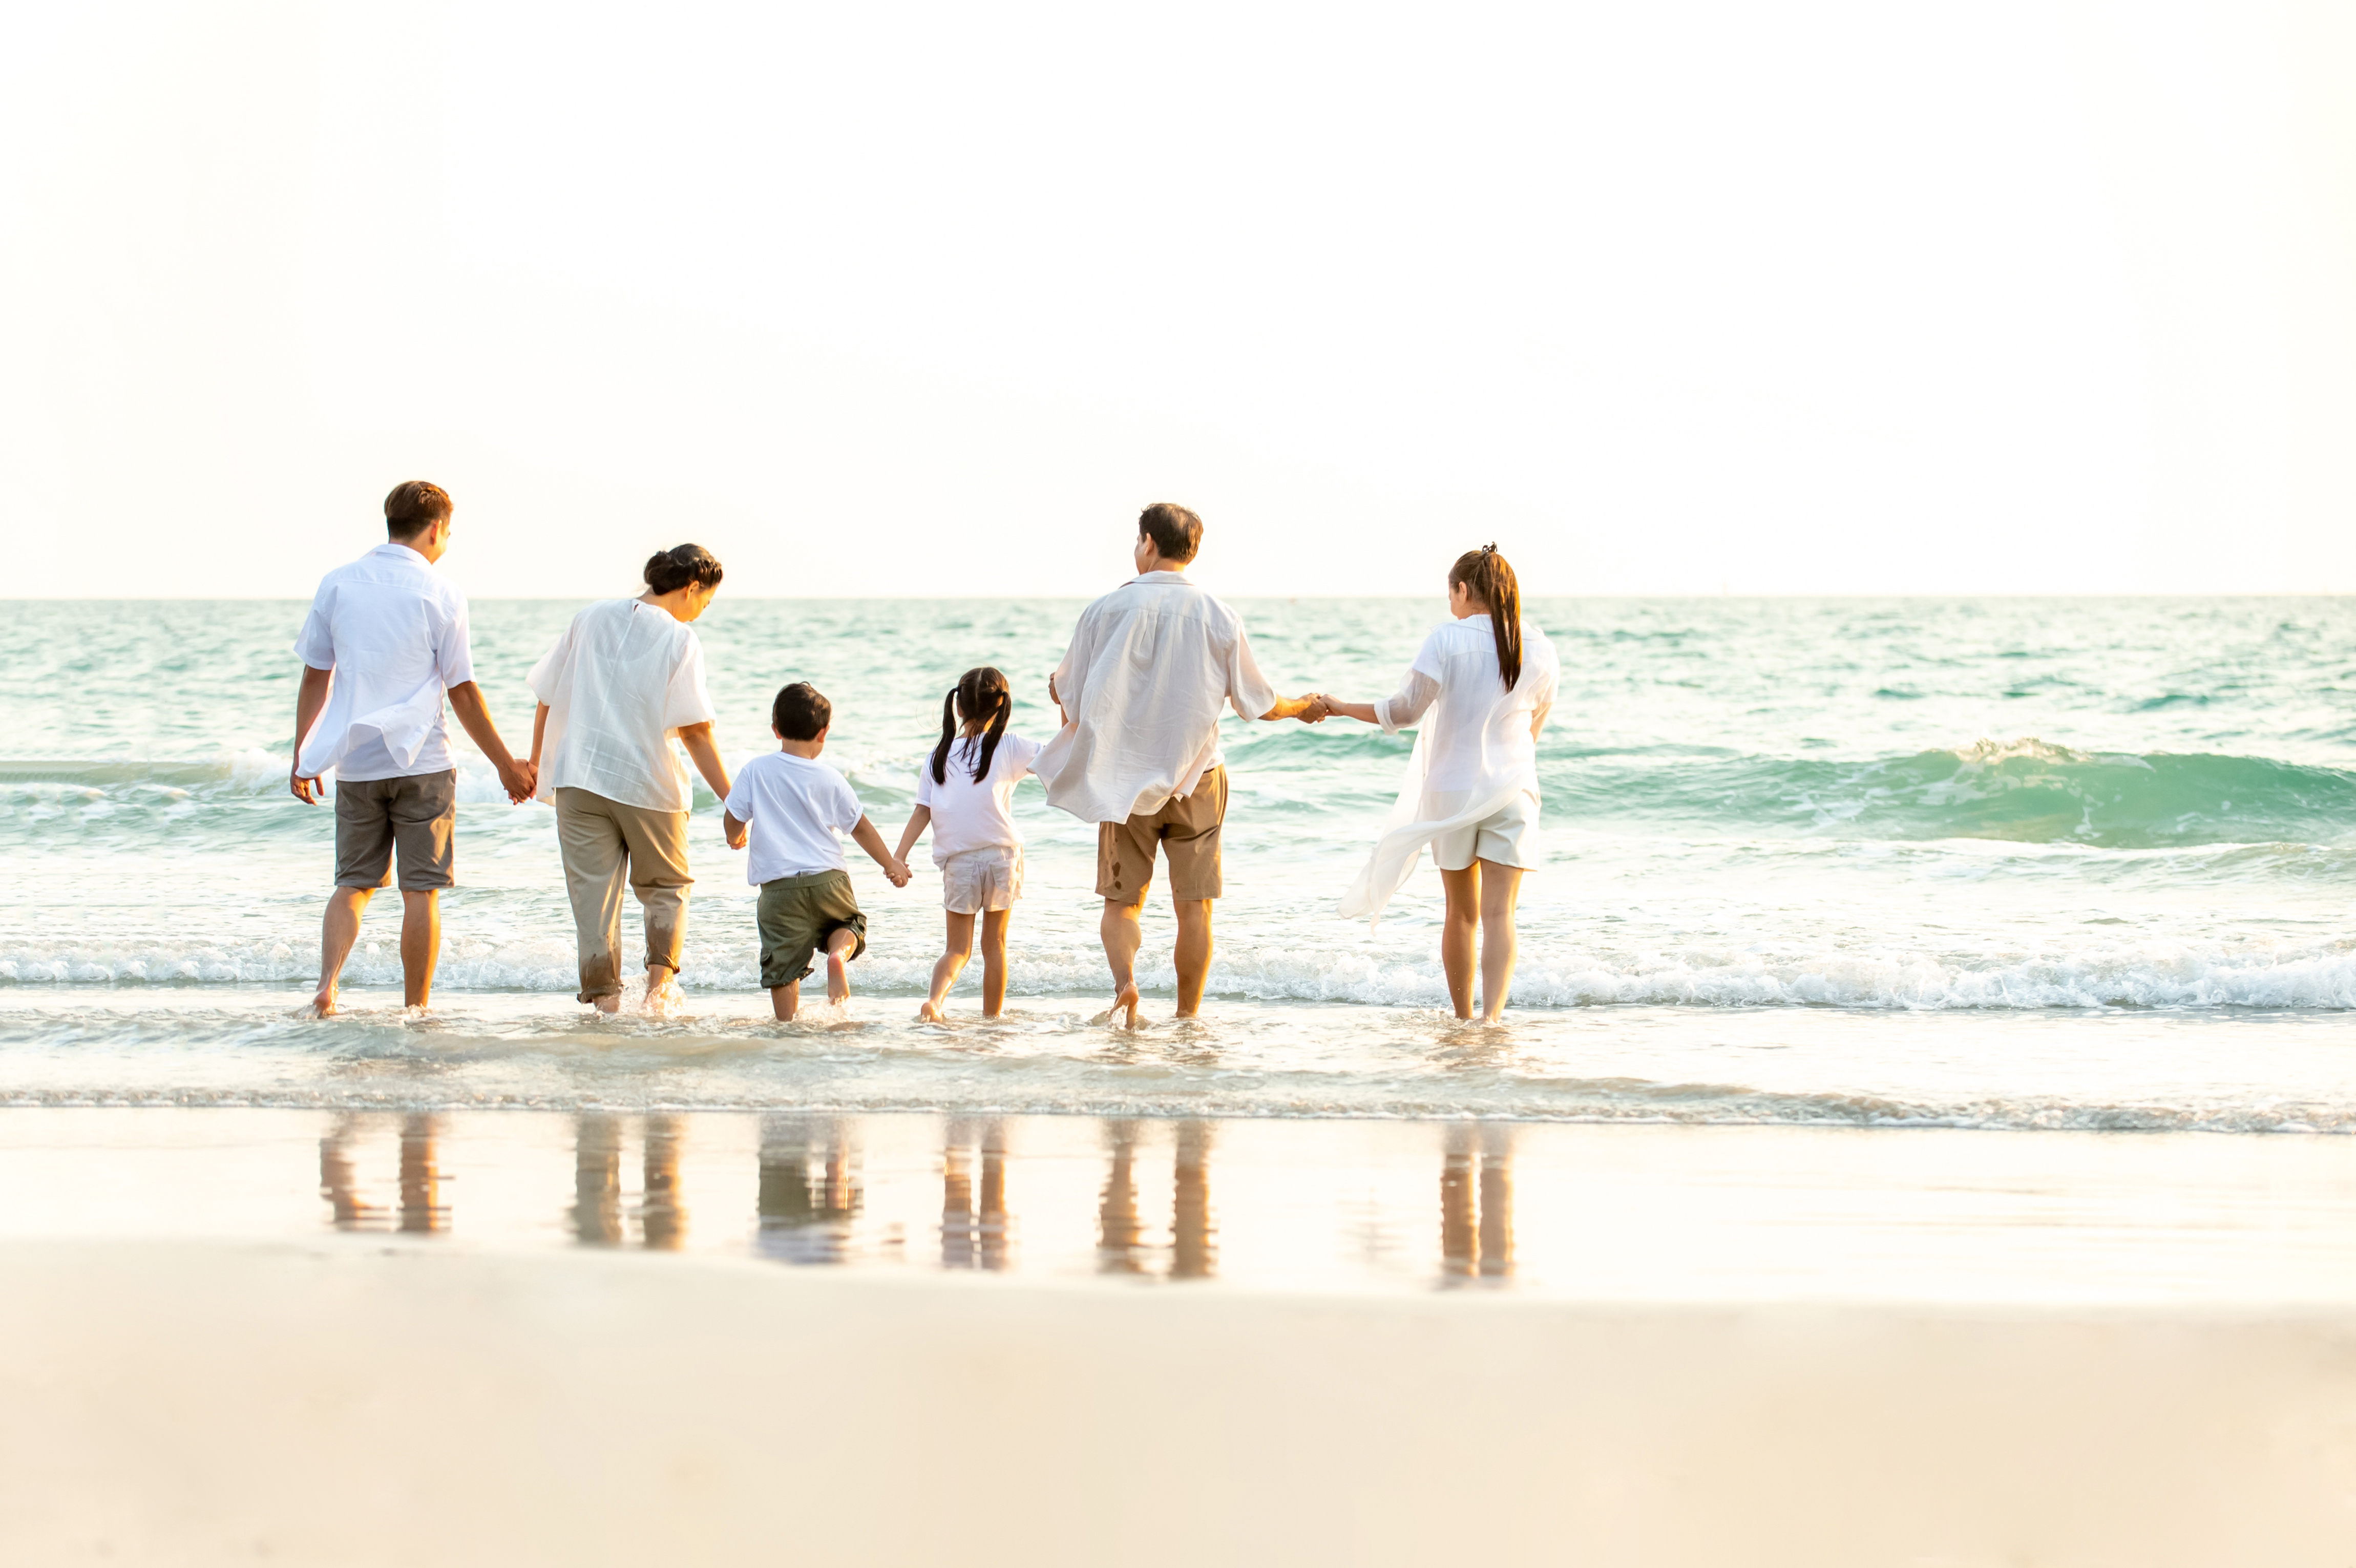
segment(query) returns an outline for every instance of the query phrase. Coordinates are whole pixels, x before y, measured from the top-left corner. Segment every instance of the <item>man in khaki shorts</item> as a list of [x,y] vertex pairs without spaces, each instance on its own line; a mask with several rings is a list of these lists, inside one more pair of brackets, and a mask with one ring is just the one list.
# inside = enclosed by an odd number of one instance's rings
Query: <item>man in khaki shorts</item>
[[456,771],[444,721],[444,697],[494,766],[513,802],[531,796],[535,772],[504,747],[472,675],[466,597],[434,568],[448,545],[454,507],[445,491],[413,480],[396,487],[384,502],[388,541],[323,579],[294,649],[305,665],[298,693],[292,794],[309,805],[320,799],[320,775],[336,771],[336,886],[323,922],[320,980],[312,1008],[322,1018],[335,1012],[339,972],[359,934],[362,912],[376,890],[391,883],[397,857],[403,912],[401,944],[406,1005],[428,1006],[439,941],[438,891],[453,884]]
[[1237,613],[1183,575],[1200,547],[1203,521],[1186,507],[1157,503],[1141,515],[1133,557],[1139,575],[1084,610],[1066,656],[1049,681],[1065,722],[1033,764],[1051,803],[1098,827],[1098,893],[1106,901],[1099,932],[1117,988],[1112,1010],[1135,1028],[1140,997],[1133,973],[1142,939],[1141,916],[1158,854],[1167,856],[1178,933],[1174,953],[1180,1019],[1196,1016],[1213,955],[1211,902],[1223,893],[1220,837],[1228,795],[1217,726],[1225,706],[1246,719],[1321,720],[1327,713],[1320,699],[1280,699],[1260,673]]

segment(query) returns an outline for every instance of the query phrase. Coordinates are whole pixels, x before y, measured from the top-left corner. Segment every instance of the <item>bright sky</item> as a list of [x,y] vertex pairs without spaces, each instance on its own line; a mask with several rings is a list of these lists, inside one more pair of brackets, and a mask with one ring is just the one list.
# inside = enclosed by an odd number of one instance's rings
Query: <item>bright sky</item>
[[732,592],[776,595],[1095,592],[1121,577],[1139,507],[1173,498],[1208,519],[1201,578],[1232,593],[1429,592],[1454,553],[1496,539],[1534,593],[2356,591],[2356,8],[2331,4],[1628,5],[780,5],[74,4],[0,13],[0,453],[12,593],[294,595],[381,537],[380,496],[400,478],[434,478],[459,505],[450,571],[477,595],[622,592],[650,549],[692,539],[723,557]]

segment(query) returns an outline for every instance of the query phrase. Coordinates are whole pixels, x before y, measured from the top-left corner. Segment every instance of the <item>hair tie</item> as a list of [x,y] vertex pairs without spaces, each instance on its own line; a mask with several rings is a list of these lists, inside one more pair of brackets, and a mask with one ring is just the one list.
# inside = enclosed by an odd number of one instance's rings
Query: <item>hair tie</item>
[[1482,547],[1481,553],[1484,555],[1494,555],[1496,551],[1496,546],[1494,541]]

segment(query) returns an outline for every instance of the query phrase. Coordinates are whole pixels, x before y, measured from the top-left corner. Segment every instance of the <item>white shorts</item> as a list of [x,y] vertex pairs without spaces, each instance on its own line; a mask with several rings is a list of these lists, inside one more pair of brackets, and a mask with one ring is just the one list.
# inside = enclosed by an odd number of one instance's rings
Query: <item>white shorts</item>
[[999,846],[965,851],[949,857],[940,867],[945,908],[949,912],[969,914],[1009,909],[1023,893],[1023,855],[1021,848]]
[[1520,794],[1505,805],[1480,822],[1435,836],[1430,846],[1436,867],[1453,872],[1470,868],[1476,859],[1508,867],[1535,870],[1538,854],[1539,803],[1526,794]]

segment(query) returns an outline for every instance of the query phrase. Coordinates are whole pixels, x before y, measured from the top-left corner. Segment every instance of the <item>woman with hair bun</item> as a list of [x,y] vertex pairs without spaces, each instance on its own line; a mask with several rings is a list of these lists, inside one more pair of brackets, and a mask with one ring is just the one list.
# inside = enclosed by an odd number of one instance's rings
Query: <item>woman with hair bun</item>
[[643,571],[646,592],[636,597],[600,602],[580,612],[528,677],[539,701],[530,760],[539,769],[538,799],[552,801],[577,940],[581,1001],[611,1014],[620,1004],[622,890],[626,880],[644,908],[647,1008],[659,1013],[675,1001],[691,884],[686,841],[692,785],[670,740],[678,739],[713,793],[725,801],[732,784],[715,742],[701,643],[690,625],[709,607],[723,577],[720,562],[700,546],[686,544],[653,555]]
[[1428,844],[1441,875],[1447,902],[1440,954],[1455,1015],[1472,1019],[1474,953],[1479,938],[1481,1019],[1494,1023],[1505,1008],[1516,955],[1515,913],[1521,876],[1538,864],[1539,792],[1535,742],[1554,701],[1559,666],[1544,632],[1522,619],[1516,575],[1493,544],[1460,556],[1447,573],[1451,620],[1430,633],[1397,695],[1371,705],[1323,699],[1331,713],[1380,725],[1387,734],[1416,724],[1417,736],[1405,784],[1372,858],[1341,901],[1342,915],[1375,918],[1409,876]]

